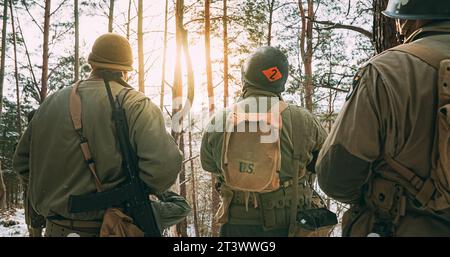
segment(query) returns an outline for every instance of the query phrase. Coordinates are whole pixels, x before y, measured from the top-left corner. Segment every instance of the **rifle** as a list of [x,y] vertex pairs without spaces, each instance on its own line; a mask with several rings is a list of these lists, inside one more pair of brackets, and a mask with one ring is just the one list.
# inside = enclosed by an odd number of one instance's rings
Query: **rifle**
[[122,166],[128,181],[123,185],[106,191],[77,196],[71,195],[69,198],[69,212],[76,213],[99,210],[103,210],[115,206],[125,206],[125,212],[133,218],[135,224],[143,231],[145,236],[156,237],[160,237],[161,233],[155,215],[155,211],[149,198],[150,190],[139,177],[138,161],[137,156],[134,152],[129,141],[129,132],[125,112],[118,100],[114,101],[110,86],[109,81],[114,81],[125,87],[132,88],[121,77],[121,72],[114,72],[102,71],[102,75],[110,104],[112,108],[112,116],[116,129],[117,136],[123,161]]

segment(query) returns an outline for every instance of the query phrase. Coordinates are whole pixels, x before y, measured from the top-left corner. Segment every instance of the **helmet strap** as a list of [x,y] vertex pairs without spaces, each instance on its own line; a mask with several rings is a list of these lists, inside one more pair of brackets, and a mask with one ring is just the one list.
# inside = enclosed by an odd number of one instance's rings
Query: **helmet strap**
[[403,44],[405,40],[405,36],[406,37],[404,32],[404,23],[403,25],[400,19],[395,19],[396,27],[396,35],[397,41],[401,44]]

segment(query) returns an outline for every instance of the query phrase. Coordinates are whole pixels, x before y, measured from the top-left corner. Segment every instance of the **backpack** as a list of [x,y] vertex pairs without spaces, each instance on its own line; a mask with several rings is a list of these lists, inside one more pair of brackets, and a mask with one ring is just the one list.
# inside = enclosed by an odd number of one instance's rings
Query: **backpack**
[[388,51],[401,51],[413,55],[437,69],[439,73],[437,87],[438,103],[436,111],[436,123],[434,136],[433,149],[431,154],[432,158],[432,168],[430,172],[430,176],[426,178],[422,178],[418,176],[413,172],[399,163],[391,156],[385,155],[384,158],[387,163],[401,178],[397,180],[414,198],[414,202],[419,206],[437,212],[450,208],[450,59],[446,59],[444,55],[435,49],[431,49],[417,44],[406,44],[394,48]]
[[280,185],[279,173],[281,166],[280,133],[282,124],[281,119],[281,113],[286,109],[287,105],[282,101],[277,102],[268,112],[246,112],[245,108],[249,103],[246,99],[234,105],[226,120],[226,131],[224,132],[221,161],[225,184],[232,189],[247,192],[271,192],[279,189]]

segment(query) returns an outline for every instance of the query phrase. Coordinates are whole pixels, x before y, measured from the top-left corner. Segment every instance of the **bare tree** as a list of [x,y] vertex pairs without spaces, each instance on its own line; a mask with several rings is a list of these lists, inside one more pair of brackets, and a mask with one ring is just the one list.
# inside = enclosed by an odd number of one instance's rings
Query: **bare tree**
[[79,14],[78,9],[79,5],[78,4],[78,0],[74,0],[74,7],[75,33],[75,42],[74,53],[75,51],[74,58],[74,81],[78,81],[79,79]]
[[19,84],[18,62],[17,57],[17,48],[15,24],[14,20],[13,7],[12,1],[9,2],[11,20],[12,36],[13,41],[14,63],[14,73],[16,88],[16,99],[17,117],[16,121],[17,129],[19,136],[22,136],[21,113],[20,95]]
[[302,60],[304,67],[305,82],[303,83],[304,87],[305,99],[305,106],[311,113],[313,109],[313,103],[312,99],[313,93],[313,73],[312,69],[313,47],[313,31],[314,9],[314,0],[307,0],[307,8],[306,12],[303,5],[302,0],[298,0],[298,5],[300,13],[301,19],[300,47],[300,51]]
[[131,8],[132,0],[129,0],[128,4],[127,15],[126,32],[126,37],[129,41],[130,37],[130,31],[131,15]]
[[43,46],[42,63],[42,67],[41,86],[39,94],[40,96],[40,103],[42,103],[47,95],[48,87],[47,82],[48,84],[48,72],[49,50],[49,40],[50,22],[50,18],[51,0],[46,0],[45,3],[44,25],[43,30]]
[[[208,107],[210,117],[214,114],[215,107],[214,94],[213,80],[212,73],[210,37],[211,22],[210,17],[210,6],[211,0],[205,0],[204,11],[205,43],[205,57],[206,69],[207,81],[208,103]],[[220,201],[219,196],[215,188],[215,178],[213,174],[211,174],[211,186],[212,208],[212,216],[214,216],[215,211],[218,209]],[[213,237],[218,235],[218,227],[212,219],[212,232]]]
[[207,84],[208,100],[209,100],[208,104],[208,108],[210,116],[214,113],[215,106],[214,101],[214,93],[213,82],[212,71],[210,43],[210,31],[211,27],[210,20],[210,1],[212,0],[205,0],[204,11],[205,19],[204,17],[205,35],[204,39],[205,45],[205,60],[206,66]]
[[160,109],[164,111],[164,105],[165,85],[165,80],[166,66],[167,46],[167,40],[168,18],[168,0],[165,0],[165,5],[164,32],[163,51],[162,68],[161,83],[160,102]]
[[3,86],[5,71],[5,66],[6,46],[7,19],[8,1],[4,0],[3,7],[3,18],[2,33],[1,54],[0,75],[0,119],[1,117],[2,110],[3,94]]
[[[179,147],[184,157],[184,141],[183,130],[176,130],[173,128],[177,127],[180,128],[184,117],[188,112],[192,102],[193,104],[195,83],[192,63],[189,50],[188,37],[188,33],[184,27],[183,21],[184,11],[184,0],[176,0],[175,7],[176,37],[176,55],[174,75],[174,80],[172,90],[172,117],[174,118],[172,124],[172,135],[177,143],[179,141]],[[183,51],[184,54],[187,72],[187,84],[188,88],[187,93],[187,99],[184,108],[181,99],[183,90],[182,89],[182,72],[181,59]],[[180,187],[180,195],[186,197],[185,171],[183,163],[183,168],[179,175]],[[178,235],[185,236],[187,235],[187,224],[185,219],[177,225],[177,231]]]
[[200,236],[199,226],[198,222],[197,205],[197,201],[196,182],[194,166],[194,160],[192,149],[192,132],[190,129],[188,133],[189,141],[189,157],[190,167],[191,177],[192,197],[192,204],[193,218],[193,222],[195,234],[196,237]]
[[274,11],[274,7],[276,0],[267,0],[269,15],[268,29],[267,40],[267,45],[270,46],[271,44],[272,34],[273,16]]
[[226,108],[228,105],[229,89],[228,91],[229,86],[228,63],[228,31],[227,24],[228,20],[227,13],[227,0],[223,0],[223,71],[224,77],[223,75],[224,93],[224,107]]
[[138,79],[139,91],[144,93],[145,91],[144,84],[144,62],[143,41],[143,0],[138,0],[138,34],[137,32],[138,40],[138,63],[139,61],[138,70]]
[[108,32],[113,32],[113,28],[114,14],[114,0],[110,0],[109,8],[108,23]]

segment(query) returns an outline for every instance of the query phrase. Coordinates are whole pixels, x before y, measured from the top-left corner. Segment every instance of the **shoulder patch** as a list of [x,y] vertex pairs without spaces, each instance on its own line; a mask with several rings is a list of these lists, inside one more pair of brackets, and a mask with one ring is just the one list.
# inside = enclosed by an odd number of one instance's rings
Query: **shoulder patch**
[[360,83],[361,78],[365,70],[365,67],[363,67],[359,69],[354,77],[352,84],[351,90],[348,93],[345,99],[347,101],[351,98],[356,91]]

